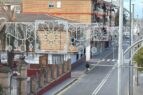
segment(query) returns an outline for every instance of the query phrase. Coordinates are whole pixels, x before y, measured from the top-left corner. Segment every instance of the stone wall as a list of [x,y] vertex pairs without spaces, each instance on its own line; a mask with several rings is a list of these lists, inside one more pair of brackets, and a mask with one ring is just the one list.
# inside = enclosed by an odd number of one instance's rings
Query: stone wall
[[39,64],[34,64],[30,65],[30,67],[27,71],[28,78],[29,77],[31,77],[31,94],[32,92],[35,93],[40,93],[40,94],[37,95],[41,95],[41,93],[44,93],[48,91],[48,90],[52,88],[61,82],[67,79],[68,78],[70,78],[71,72],[70,74],[71,70],[71,60],[67,60],[69,61],[66,61],[62,64],[50,64],[44,65],[47,67],[41,67],[41,69]]
[[8,95],[9,95],[9,91],[10,83],[10,75],[11,77],[10,73],[0,73],[0,83],[2,86],[5,94]]

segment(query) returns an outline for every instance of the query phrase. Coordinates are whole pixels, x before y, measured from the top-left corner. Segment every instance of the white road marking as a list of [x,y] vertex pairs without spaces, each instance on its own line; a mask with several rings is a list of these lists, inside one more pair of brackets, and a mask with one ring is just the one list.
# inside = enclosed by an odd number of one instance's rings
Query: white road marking
[[105,59],[102,59],[102,61],[105,61]]
[[111,61],[114,62],[118,60],[116,59],[101,59],[103,60],[99,60],[99,62],[107,61],[107,62]]
[[112,59],[107,59],[107,63],[108,62]]
[[92,95],[97,95],[97,94],[107,81],[115,68],[115,66],[118,64],[115,64],[109,72],[101,82],[93,92]]
[[117,60],[116,59],[112,59],[113,62]]

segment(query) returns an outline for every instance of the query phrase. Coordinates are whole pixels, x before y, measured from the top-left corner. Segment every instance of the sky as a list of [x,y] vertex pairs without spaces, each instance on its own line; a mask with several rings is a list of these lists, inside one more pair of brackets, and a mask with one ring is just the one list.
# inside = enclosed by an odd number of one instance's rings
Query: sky
[[[133,2],[131,3],[135,5],[134,8],[134,14],[135,12],[134,16],[136,19],[138,14],[138,18],[143,18],[143,0],[130,0]],[[128,9],[129,11],[129,0],[123,0],[124,2],[124,8]]]

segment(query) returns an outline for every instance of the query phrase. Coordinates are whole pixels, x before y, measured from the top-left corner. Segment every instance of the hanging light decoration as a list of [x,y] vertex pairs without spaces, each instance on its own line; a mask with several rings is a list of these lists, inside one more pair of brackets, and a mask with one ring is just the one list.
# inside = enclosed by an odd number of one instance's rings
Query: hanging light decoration
[[25,42],[32,38],[33,35],[34,37],[34,25],[35,24],[31,23],[26,22],[28,23],[21,22],[17,23],[19,22],[10,22],[6,23],[6,32],[5,30],[6,36],[8,38],[5,38],[10,40],[5,42],[7,42],[6,46],[7,44],[6,48],[7,46],[7,50],[13,50],[17,49],[16,50],[18,49],[23,52],[24,51],[26,51],[26,44]]
[[17,48],[18,48],[18,40],[15,39],[14,42],[14,47]]

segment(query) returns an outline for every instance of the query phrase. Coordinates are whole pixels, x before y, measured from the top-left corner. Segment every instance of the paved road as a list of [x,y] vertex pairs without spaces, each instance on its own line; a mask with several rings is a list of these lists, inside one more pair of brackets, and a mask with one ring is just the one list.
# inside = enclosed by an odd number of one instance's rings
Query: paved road
[[[114,57],[113,56],[111,53],[106,59],[105,57],[105,61],[101,61],[98,65],[98,63],[94,63],[96,66],[92,71],[82,77],[76,82],[66,89],[57,95],[117,95],[117,66],[116,68],[117,62],[109,61],[106,60]],[[128,68],[122,68],[122,79],[121,83],[122,89],[122,95],[127,95],[128,87],[128,72],[129,72]],[[114,58],[117,58],[117,50],[115,50]],[[125,46],[124,44],[124,50],[127,46],[127,45]]]
[[[117,69],[114,69],[114,70],[109,78],[102,88],[101,88],[97,94],[94,95],[117,95],[117,89],[118,91],[117,85],[117,81],[118,83],[117,78]],[[128,78],[129,78],[128,73],[129,69],[128,68],[124,68],[123,67],[122,72],[121,81],[122,79],[121,84],[121,89],[122,87],[121,92],[122,90],[121,95],[127,95],[128,91],[128,81],[129,83]]]
[[[117,95],[118,85],[117,86],[118,81],[117,77],[118,78],[117,74],[118,76],[117,72],[118,74],[117,68],[113,68],[113,67],[111,68],[113,69],[109,70],[113,72],[109,72],[107,75],[110,73],[110,76],[106,82],[98,92],[93,95]],[[121,95],[128,95],[128,90],[129,76],[129,68],[125,67],[123,67],[121,71],[122,71],[121,80],[121,92],[122,90]],[[124,51],[129,45],[129,42],[127,41],[123,43],[123,47]],[[129,52],[126,56],[126,58],[129,58]],[[126,64],[125,62],[123,66],[128,66],[127,62]]]
[[[110,62],[104,61],[100,62],[102,63],[99,63],[99,67],[96,62],[95,65],[97,65],[92,71],[85,75],[72,85],[66,89],[61,93],[58,94],[60,95],[92,95],[93,93],[100,84],[101,82],[102,84],[102,80],[107,76],[110,71],[111,73],[112,68],[116,63],[117,62],[108,61]],[[112,53],[111,55],[107,57],[108,60],[111,56],[112,58]],[[113,65],[111,66],[103,66],[105,65]],[[107,95],[109,94],[104,94]]]
[[[110,69],[110,67],[104,68],[106,67],[96,67],[96,71],[95,69],[86,76],[85,76],[81,79],[80,79],[68,89],[63,93],[58,95],[92,95],[92,94],[95,89],[101,82],[101,81],[104,77],[104,75],[105,77],[107,73],[104,72],[108,72]],[[104,71],[102,70],[103,68],[104,70]]]

